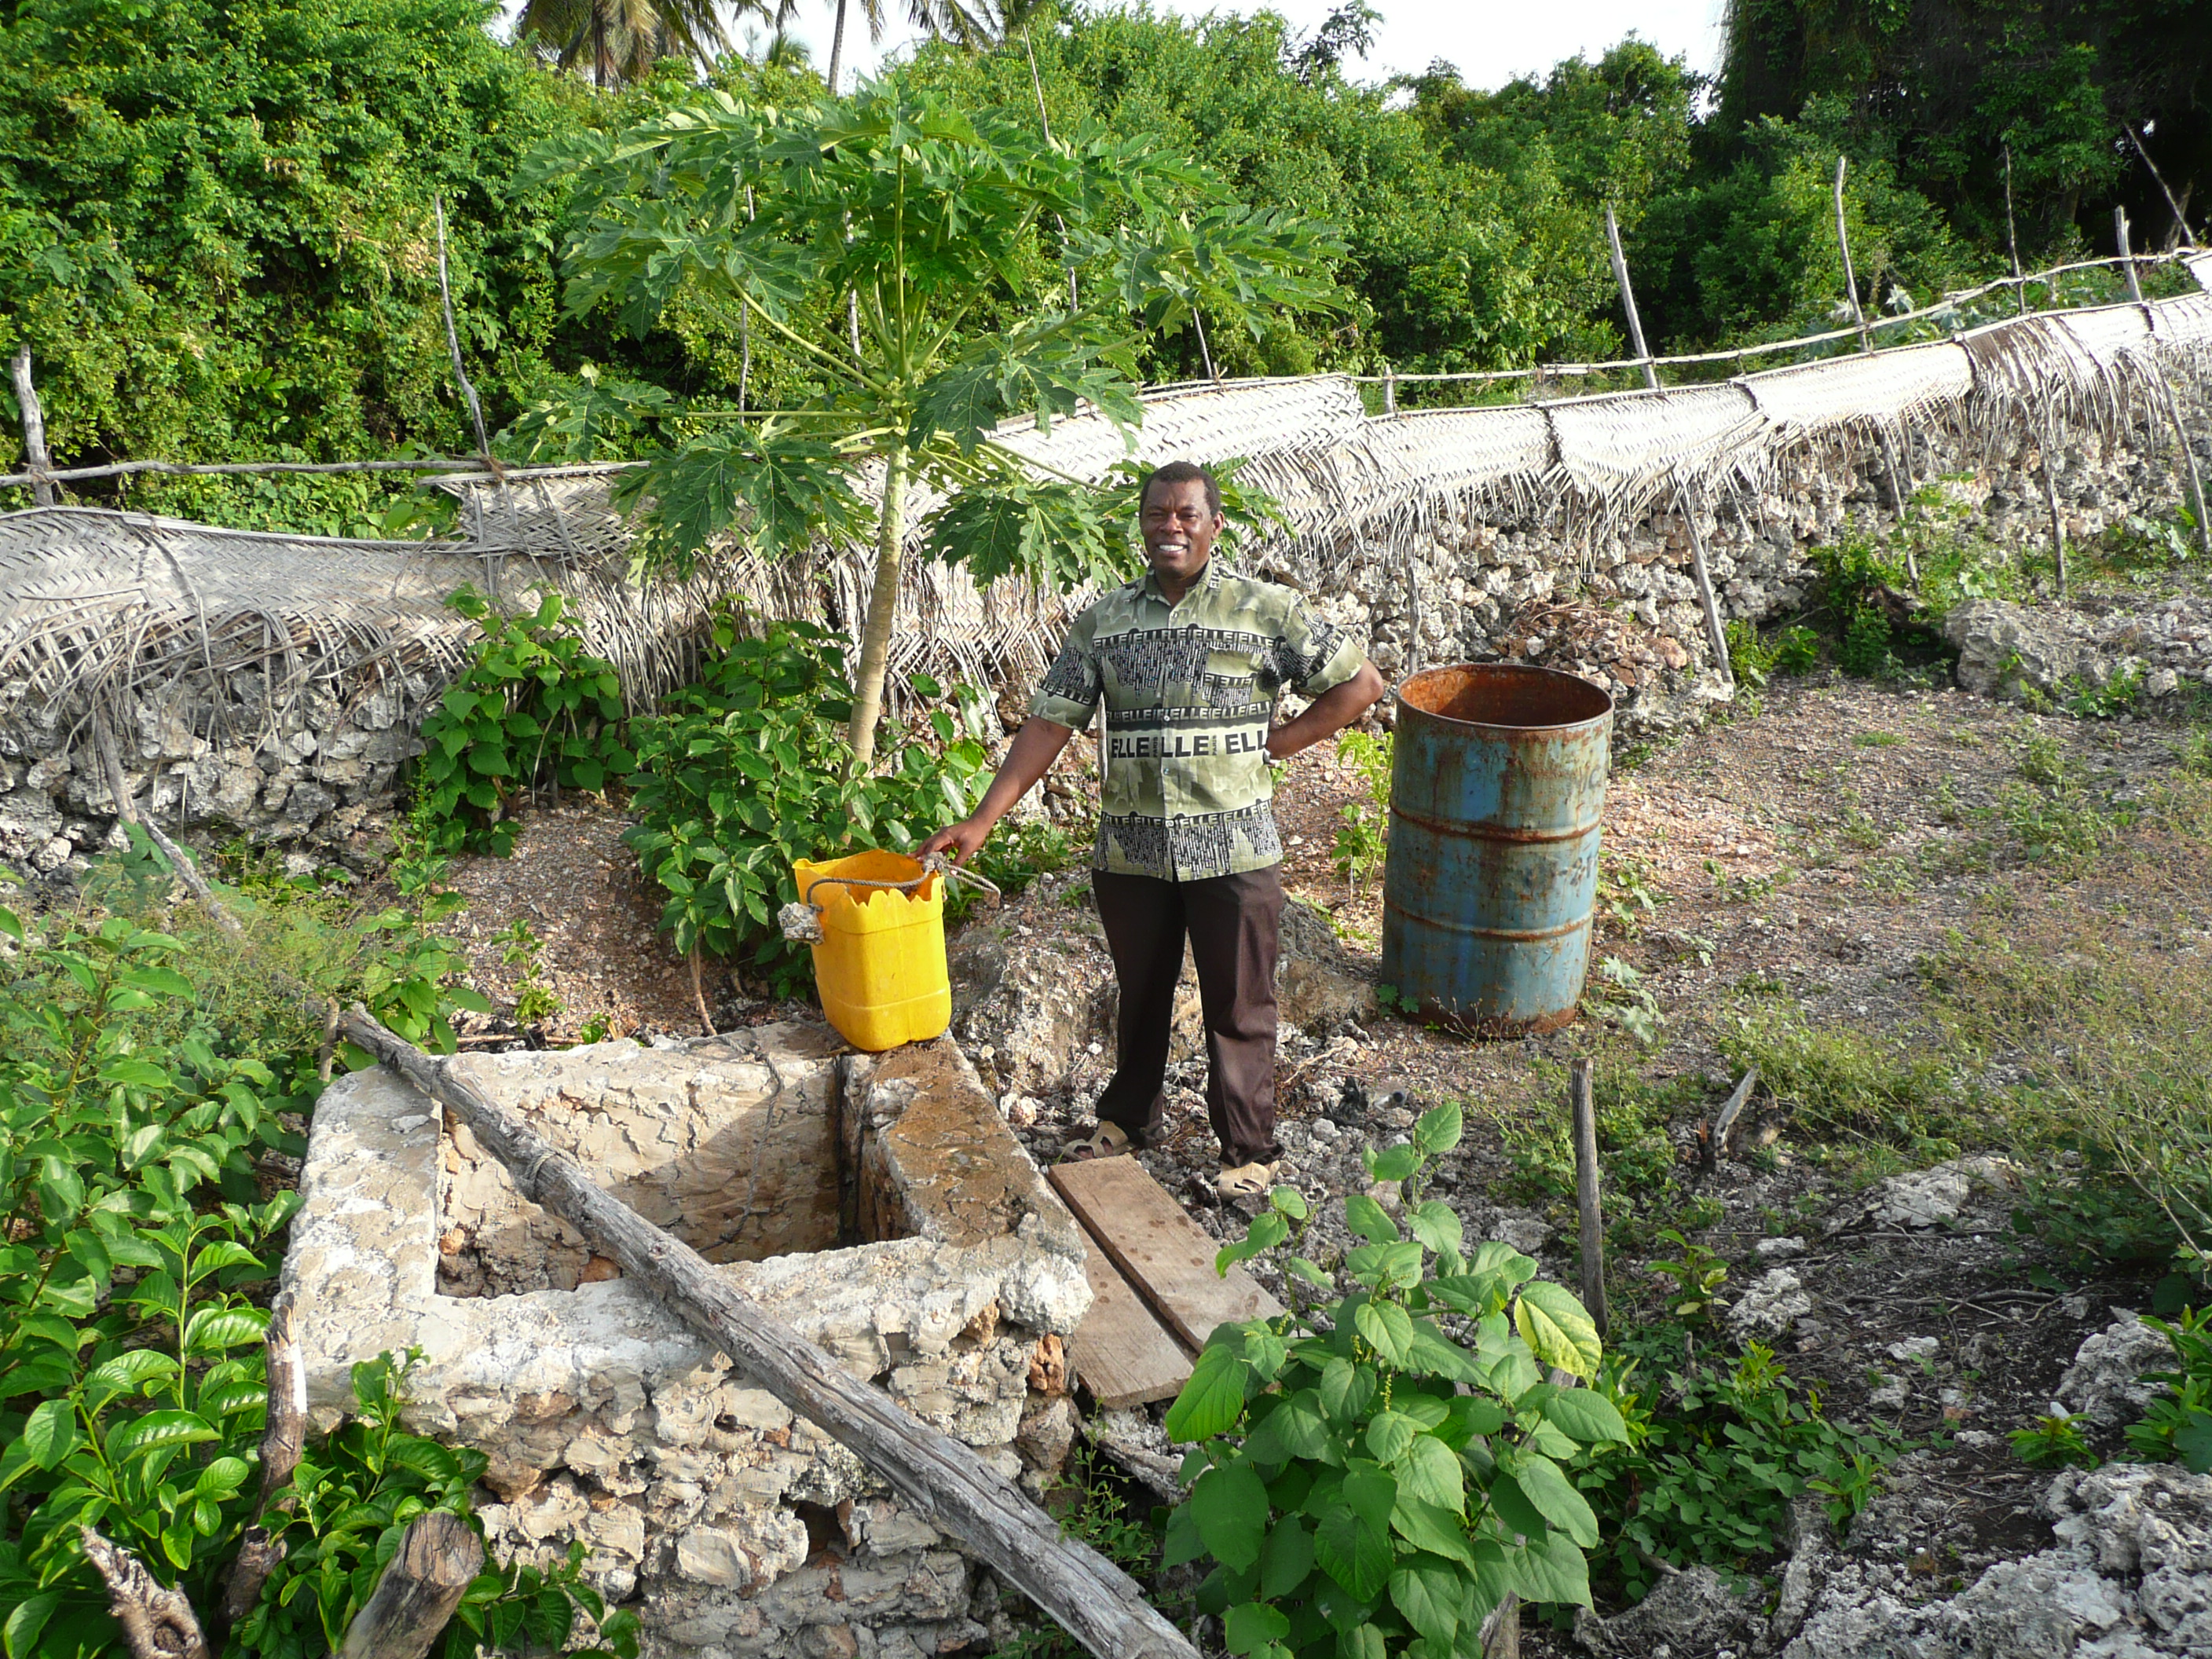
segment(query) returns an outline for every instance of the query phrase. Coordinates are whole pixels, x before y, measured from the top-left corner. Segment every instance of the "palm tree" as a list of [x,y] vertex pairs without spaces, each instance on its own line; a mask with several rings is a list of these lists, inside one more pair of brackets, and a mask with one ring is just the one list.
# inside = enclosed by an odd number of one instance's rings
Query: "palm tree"
[[[517,24],[517,40],[537,41],[564,70],[586,64],[595,85],[605,88],[640,80],[663,58],[681,55],[703,66],[732,45],[713,0],[526,0]],[[793,0],[777,9],[764,0],[740,0],[737,11],[788,12]]]
[[[997,45],[1004,31],[999,6],[992,0],[906,0],[908,21],[921,33],[973,50]],[[836,21],[827,80],[828,91],[834,96],[837,93],[848,0],[836,0]],[[873,43],[879,41],[886,21],[885,0],[859,0]]]

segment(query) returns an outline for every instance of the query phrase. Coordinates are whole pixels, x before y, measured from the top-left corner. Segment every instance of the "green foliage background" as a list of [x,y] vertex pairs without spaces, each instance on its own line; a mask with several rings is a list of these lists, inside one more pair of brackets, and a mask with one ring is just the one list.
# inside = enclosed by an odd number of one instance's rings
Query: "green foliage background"
[[[1160,134],[1218,171],[1255,208],[1288,207],[1338,229],[1345,312],[1212,342],[1224,373],[1479,368],[1614,352],[1620,335],[1597,222],[1607,202],[1620,212],[1655,335],[1679,345],[1779,332],[1828,319],[1841,294],[1826,194],[1837,152],[1850,154],[1854,247],[1870,301],[1995,272],[2003,258],[2000,147],[2012,146],[2027,258],[2101,243],[2118,198],[2154,241],[2167,219],[2119,124],[2146,121],[2177,185],[2203,172],[2212,139],[2201,89],[2212,36],[2188,0],[2074,0],[2056,9],[1948,0],[1761,0],[1737,9],[1723,72],[1712,86],[1640,41],[1485,93],[1442,64],[1407,84],[1359,84],[1332,57],[1344,38],[1304,40],[1273,14],[1204,21],[1074,3],[1032,25],[1037,72],[1055,133]],[[545,140],[582,126],[615,130],[672,101],[690,82],[670,64],[639,88],[601,94],[493,37],[497,9],[469,0],[21,0],[0,13],[0,351],[30,343],[54,453],[63,465],[136,457],[319,459],[465,453],[471,445],[439,326],[432,197],[447,201],[459,331],[495,428],[598,372],[691,398],[733,398],[747,344],[730,307],[687,293],[643,338],[620,330],[610,310],[562,319],[555,258],[569,225],[564,185],[533,182],[524,159]],[[129,503],[228,523],[350,533],[379,531],[404,480],[138,480]],[[980,56],[930,46],[894,73],[907,84],[1026,121],[1036,115],[1029,61],[1018,43]],[[818,92],[819,78],[785,54],[770,65],[726,59],[714,78],[744,96],[793,103]],[[755,406],[813,391],[803,365],[772,340],[752,339],[749,394]],[[1147,343],[1139,367],[1154,381],[1200,373],[1196,338],[1179,329]]]

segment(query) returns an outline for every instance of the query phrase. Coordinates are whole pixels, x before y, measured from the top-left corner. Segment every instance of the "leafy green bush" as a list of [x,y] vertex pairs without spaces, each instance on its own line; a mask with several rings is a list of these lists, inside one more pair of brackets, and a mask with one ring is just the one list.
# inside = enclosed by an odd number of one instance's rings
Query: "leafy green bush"
[[1780,631],[1773,643],[1773,665],[1778,672],[1793,676],[1802,676],[1810,673],[1819,662],[1820,647],[1819,636],[1809,628],[1801,624],[1794,624]]
[[1680,1328],[1669,1325],[1631,1340],[1599,1382],[1621,1405],[1630,1449],[1607,1455],[1580,1475],[1608,1538],[1605,1563],[1631,1597],[1640,1597],[1654,1581],[1649,1558],[1683,1565],[1698,1563],[1741,1571],[1772,1553],[1791,1500],[1811,1492],[1826,1496],[1831,1520],[1840,1523],[1864,1506],[1875,1476],[1903,1448],[1893,1437],[1834,1422],[1825,1415],[1816,1390],[1800,1393],[1771,1351],[1754,1342],[1735,1361],[1687,1360]]
[[495,612],[482,595],[465,589],[449,599],[448,605],[477,621],[482,632],[468,664],[421,726],[425,751],[418,764],[421,799],[428,809],[429,835],[438,849],[510,852],[519,827],[506,815],[514,798],[544,783],[596,793],[629,775],[636,761],[622,740],[623,710],[619,678],[612,665],[584,651],[581,636],[564,623],[565,602],[559,594],[547,593],[533,616],[520,617]]
[[[408,1524],[422,1513],[441,1510],[462,1517],[482,1537],[470,1495],[487,1465],[483,1453],[447,1448],[405,1431],[401,1423],[406,1373],[415,1357],[386,1354],[351,1370],[356,1413],[324,1440],[307,1447],[282,1499],[290,1505],[289,1519],[272,1512],[269,1522],[286,1549],[253,1609],[239,1623],[234,1639],[246,1652],[275,1659],[309,1659],[340,1650],[347,1627],[368,1601]],[[544,1572],[518,1561],[503,1569],[488,1564],[466,1590],[441,1647],[445,1659],[472,1659],[483,1644],[506,1650],[521,1636],[550,1651],[635,1659],[636,1617],[625,1610],[609,1616],[601,1598],[579,1577],[585,1547],[576,1542],[564,1564]],[[571,1647],[579,1610],[588,1615],[598,1638]]]
[[[967,815],[988,779],[988,754],[980,737],[984,709],[972,693],[927,713],[928,740],[887,732],[878,746],[877,769],[855,773],[842,725],[852,707],[837,637],[810,623],[775,623],[755,633],[733,612],[717,618],[712,635],[717,654],[703,681],[672,698],[674,712],[633,723],[638,757],[635,802],[641,821],[624,838],[638,852],[643,872],[669,894],[661,921],[678,951],[744,959],[781,994],[803,990],[811,981],[806,951],[783,940],[774,922],[778,908],[798,897],[792,864],[877,847],[909,852],[940,824]],[[914,690],[925,699],[943,696],[936,683],[917,676]]]
[[104,1587],[82,1556],[77,1525],[98,1526],[199,1601],[213,1588],[246,1521],[249,1452],[259,1429],[265,1389],[258,1346],[265,1318],[240,1290],[273,1271],[269,1250],[295,1205],[293,1194],[257,1202],[256,1163],[264,1152],[304,1150],[279,1115],[307,1103],[278,1091],[276,1072],[260,1059],[225,1052],[208,1022],[190,1018],[195,988],[179,969],[180,942],[124,918],[46,917],[40,933],[0,908],[0,932],[18,946],[0,965],[0,1487],[17,1494],[0,1525],[0,1595],[13,1609],[4,1631],[9,1653],[31,1653],[43,1628],[50,1649],[99,1650],[114,1638]]
[[1340,808],[1340,823],[1334,839],[1334,866],[1351,890],[1364,884],[1387,853],[1387,826],[1389,807],[1394,736],[1386,732],[1378,737],[1353,729],[1342,733],[1336,741],[1339,761],[1351,768],[1366,793],[1366,800],[1348,802]]
[[[1534,1279],[1535,1262],[1494,1242],[1462,1255],[1461,1224],[1447,1205],[1419,1199],[1423,1169],[1461,1139],[1461,1108],[1448,1104],[1422,1116],[1409,1144],[1364,1154],[1371,1180],[1400,1183],[1409,1238],[1374,1197],[1357,1193],[1346,1200],[1346,1222],[1363,1242],[1332,1272],[1301,1255],[1286,1257],[1289,1280],[1316,1291],[1284,1315],[1217,1328],[1165,1421],[1174,1440],[1199,1443],[1183,1465],[1191,1495],[1170,1517],[1163,1560],[1170,1566],[1209,1556],[1216,1565],[1199,1590],[1200,1609],[1223,1617],[1229,1651],[1267,1659],[1310,1656],[1433,1656],[1470,1651],[1480,1622],[1509,1591],[1539,1603],[1589,1604],[1585,1551],[1599,1542],[1597,1519],[1565,1468],[1626,1440],[1627,1426],[1605,1395],[1547,1382],[1544,1364],[1586,1379],[1595,1376],[1602,1350],[1589,1315],[1566,1290]],[[1310,1212],[1296,1191],[1280,1187],[1243,1239],[1219,1252],[1219,1267],[1285,1246]],[[1340,1297],[1340,1273],[1358,1288]]]
[[2145,1380],[2165,1383],[2165,1391],[2150,1403],[2142,1419],[2124,1431],[2130,1454],[2147,1462],[2179,1462],[2197,1474],[2212,1473],[2212,1314],[2184,1308],[2174,1323],[2148,1316],[2143,1322],[2166,1335],[2175,1348],[2179,1364],[2172,1370],[2148,1374]]

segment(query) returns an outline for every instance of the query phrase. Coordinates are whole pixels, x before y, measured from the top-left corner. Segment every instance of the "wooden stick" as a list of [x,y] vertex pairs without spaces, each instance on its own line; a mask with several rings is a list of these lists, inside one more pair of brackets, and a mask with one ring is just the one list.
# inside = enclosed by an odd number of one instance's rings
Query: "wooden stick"
[[105,725],[95,719],[93,727],[94,746],[102,762],[120,821],[138,824],[172,865],[177,878],[223,930],[235,939],[244,937],[242,926],[227,907],[220,902],[194,862],[150,816],[142,817],[128,788],[112,734]]
[[349,1627],[340,1659],[422,1659],[453,1616],[468,1587],[483,1567],[483,1545],[465,1520],[448,1510],[429,1510],[417,1516],[409,1526],[370,1598]]
[[696,1009],[702,1022],[703,1036],[713,1036],[719,1035],[713,1022],[703,991],[699,947],[696,943],[689,957],[690,974]]
[[2158,185],[2172,211],[2183,243],[2192,249],[2197,246],[2182,207],[2131,124],[2123,126],[2135,149]]
[[[2157,389],[2172,428],[2185,468],[2185,478],[2200,545],[2206,557],[2212,560],[2212,516],[2208,514],[2202,477],[2177,398],[2161,368],[2154,374]],[[2143,307],[2147,325],[2151,323],[2154,315],[2142,296],[2132,255],[2130,230],[2124,207],[2114,208],[2116,241],[2131,299]]]
[[2012,157],[2008,144],[2003,148],[2005,195],[2008,250],[2019,314],[2025,315],[2025,284],[2018,250],[2014,209]]
[[1520,1659],[1520,1605],[1517,1592],[1508,1591],[1486,1620],[1478,1632],[1478,1647],[1484,1659]]
[[1581,1287],[1582,1298],[1601,1338],[1607,1333],[1608,1321],[1604,1272],[1604,1242],[1591,1061],[1585,1057],[1572,1060],[1570,1075],[1570,1098],[1576,1161],[1577,1206],[1579,1211]]
[[2066,542],[2063,522],[2055,481],[2056,426],[2046,409],[2042,420],[2042,477],[2051,524],[2051,534],[2057,593],[2063,598],[2067,591]]
[[277,1494],[289,1484],[302,1455],[307,1418],[305,1368],[297,1339],[295,1304],[289,1289],[273,1301],[264,1344],[268,1384],[264,1431],[260,1444],[261,1478],[254,1522],[246,1528],[227,1581],[218,1615],[218,1631],[227,1631],[253,1608],[270,1575],[288,1553],[280,1532],[261,1523],[273,1506],[287,1513],[294,1506],[289,1496],[276,1502]]
[[912,1509],[958,1540],[1101,1659],[1198,1659],[1194,1649],[1145,1599],[1135,1583],[1088,1547],[1062,1535],[1054,1521],[965,1445],[912,1418],[885,1395],[855,1378],[824,1351],[770,1316],[684,1243],[644,1220],[597,1185],[579,1161],[555,1147],[483,1093],[469,1077],[397,1037],[356,1005],[341,1022],[345,1036],[441,1104],[507,1168],[520,1194],[570,1224],[692,1331],[725,1353],[759,1387],[856,1452]]
[[1847,297],[1863,351],[1873,352],[1873,343],[1856,290],[1854,270],[1849,245],[1844,204],[1844,186],[1848,157],[1839,155],[1834,179],[1833,194],[1835,215]]
[[1632,341],[1647,388],[1656,392],[1662,388],[1646,343],[1625,258],[1615,214],[1610,204],[1605,209],[1605,224],[1613,273],[1621,296]]
[[1710,574],[1705,547],[1693,503],[1686,485],[1678,483],[1678,500],[1689,535],[1692,557],[1692,573],[1716,665],[1723,684],[1733,690],[1735,678]]
[[92,1528],[81,1525],[78,1529],[86,1556],[108,1586],[111,1612],[121,1626],[133,1659],[209,1659],[210,1647],[189,1601],[181,1592],[157,1583],[136,1555],[112,1544]]
[[1734,1132],[1738,1120],[1755,1086],[1759,1074],[1757,1067],[1748,1069],[1727,1098],[1715,1121],[1707,1145],[1707,1168],[1711,1169],[1726,1152],[1728,1141]]
[[441,195],[434,195],[438,247],[438,270],[444,325],[455,375],[471,416],[480,454],[489,462],[490,454],[484,421],[477,393],[467,375],[459,343],[451,297],[447,265],[446,223]]
[[51,467],[51,457],[46,446],[42,410],[34,390],[31,349],[27,342],[20,346],[13,362],[13,380],[19,403],[24,436],[24,452],[36,507],[49,507],[57,504],[56,492],[47,476]]

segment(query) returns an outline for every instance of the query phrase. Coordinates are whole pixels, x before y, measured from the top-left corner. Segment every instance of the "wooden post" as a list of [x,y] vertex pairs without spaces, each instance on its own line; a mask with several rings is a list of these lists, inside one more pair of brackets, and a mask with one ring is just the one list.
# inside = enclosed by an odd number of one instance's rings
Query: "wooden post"
[[1591,1060],[1580,1057],[1571,1062],[1570,1099],[1575,1152],[1580,1234],[1580,1281],[1582,1299],[1601,1338],[1608,1332],[1608,1316],[1604,1275],[1604,1243]]
[[1386,362],[1383,390],[1385,414],[1395,414],[1397,410],[1395,372],[1391,365]]
[[20,346],[13,362],[13,380],[21,416],[27,471],[31,472],[34,505],[47,508],[58,504],[53,485],[41,476],[51,469],[51,459],[46,445],[42,411],[33,385],[31,349],[27,342]]
[[1192,304],[1192,319],[1205,372],[1208,380],[1218,381],[1220,378],[1211,354],[1200,307],[1194,300]]
[[2043,482],[2050,521],[2057,593],[2063,598],[2067,591],[2066,541],[2063,517],[2055,483],[2056,423],[2047,409],[2043,413],[2041,437]]
[[447,1510],[430,1510],[417,1516],[408,1527],[371,1596],[349,1627],[339,1659],[422,1659],[450,1620],[483,1565],[483,1546],[465,1519]]
[[2193,248],[2197,246],[2191,231],[2181,203],[2177,199],[2132,125],[2123,127],[2132,144],[2158,185],[2172,213],[2182,245]]
[[[226,1584],[218,1615],[218,1629],[228,1630],[253,1608],[270,1575],[287,1554],[280,1532],[262,1524],[279,1492],[289,1482],[302,1454],[307,1420],[305,1370],[297,1339],[295,1307],[291,1291],[284,1291],[273,1301],[264,1344],[268,1383],[264,1431],[260,1444],[261,1477],[254,1523],[246,1528]],[[289,1498],[276,1507],[289,1511],[292,1505]]]
[[1614,210],[1608,204],[1605,210],[1605,224],[1613,269],[1621,297],[1633,349],[1640,363],[1647,390],[1658,391],[1661,386],[1647,347],[1626,262]]
[[[2208,559],[2212,559],[2212,517],[2209,517],[2202,477],[2178,401],[2162,368],[2153,366],[2156,387],[2172,427],[2184,465],[2186,483],[2201,548]],[[2131,299],[2142,307],[2148,325],[2154,315],[2144,301],[2132,255],[2130,228],[2124,206],[2114,209],[2117,247]]]
[[507,1167],[522,1196],[568,1223],[672,1315],[729,1358],[754,1383],[856,1452],[908,1504],[1023,1591],[1098,1659],[1197,1659],[1195,1649],[1144,1599],[1136,1583],[1089,1547],[1063,1536],[1056,1522],[967,1446],[912,1418],[888,1396],[855,1378],[829,1354],[763,1311],[686,1244],[646,1221],[598,1186],[580,1162],[555,1147],[481,1091],[471,1079],[398,1038],[356,1006],[342,1020],[343,1035],[452,1112]]
[[1759,1074],[1756,1066],[1748,1070],[1729,1096],[1715,1120],[1706,1140],[1705,1165],[1710,1171],[1727,1152],[1727,1148],[1742,1110],[1756,1085]]
[[1848,158],[1839,154],[1833,184],[1833,202],[1847,296],[1863,351],[1872,352],[1873,344],[1856,287],[1855,275],[1848,240],[1844,199],[1844,186]]
[[160,1584],[131,1552],[118,1547],[89,1526],[78,1527],[86,1556],[108,1586],[111,1612],[121,1626],[133,1659],[209,1659],[210,1648],[189,1601],[180,1591]]
[[2008,143],[2003,149],[2006,210],[2007,214],[2008,245],[2019,314],[2025,315],[2025,284],[2017,245],[2014,208],[2012,159]]
[[[1847,157],[1839,154],[1833,187],[1834,209],[1847,297],[1863,352],[1871,355],[1875,349],[1856,290],[1854,266],[1849,246],[1844,198]],[[1900,526],[1904,523],[1908,511],[1906,496],[1901,483],[1888,434],[1886,430],[1879,434],[1879,445]],[[1916,584],[1919,579],[1916,552],[1908,542],[1905,550],[1908,575]]]
[[478,396],[467,375],[459,340],[451,295],[447,265],[446,223],[441,195],[433,195],[438,243],[438,268],[444,325],[455,375],[471,416],[479,453],[489,462],[490,458],[486,428]]
[[1687,487],[1678,483],[1678,502],[1689,533],[1692,556],[1692,573],[1717,671],[1724,684],[1733,689],[1735,681],[1724,629],[1718,613],[1717,598],[1711,582],[1704,543],[1693,502]]

